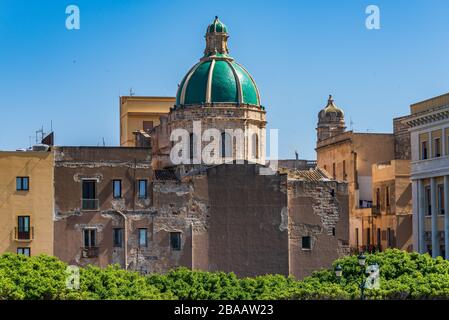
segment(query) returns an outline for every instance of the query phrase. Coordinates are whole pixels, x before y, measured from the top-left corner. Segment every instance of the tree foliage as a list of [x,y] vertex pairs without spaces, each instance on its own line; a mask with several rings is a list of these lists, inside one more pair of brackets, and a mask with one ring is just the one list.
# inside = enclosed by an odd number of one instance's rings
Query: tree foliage
[[[358,299],[360,294],[359,285],[363,276],[356,256],[344,257],[334,262],[333,267],[340,265],[344,272],[340,280],[335,275],[333,268],[316,271],[310,276],[300,281],[280,275],[265,275],[252,278],[238,278],[234,273],[192,271],[185,268],[174,269],[165,274],[151,274],[145,277],[136,272],[126,271],[115,265],[104,268],[90,266],[80,269],[80,289],[70,289],[66,287],[67,271],[67,264],[53,257],[43,255],[32,257],[8,253],[0,256],[0,299],[181,299],[185,300],[224,299],[228,300],[247,299]],[[367,255],[367,265],[377,263],[380,268],[380,289],[365,290],[367,299],[449,299],[449,262],[441,258],[433,259],[427,254],[409,253],[394,249],[379,253]]]

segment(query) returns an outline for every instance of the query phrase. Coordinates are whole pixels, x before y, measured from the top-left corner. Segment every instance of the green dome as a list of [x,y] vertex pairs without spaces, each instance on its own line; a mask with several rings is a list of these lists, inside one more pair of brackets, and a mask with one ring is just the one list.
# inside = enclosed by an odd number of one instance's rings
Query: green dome
[[226,41],[228,36],[216,30],[224,30],[226,33],[226,27],[216,17],[213,23],[208,27],[206,37],[207,45],[204,56],[197,64],[192,67],[183,79],[179,86],[176,98],[176,105],[196,105],[206,103],[218,103],[247,104],[260,106],[260,99],[257,87],[253,79],[243,66],[234,61],[228,54]]
[[207,29],[207,33],[213,33],[220,32],[227,33],[227,27],[219,20],[218,16],[215,16],[214,22],[210,24]]

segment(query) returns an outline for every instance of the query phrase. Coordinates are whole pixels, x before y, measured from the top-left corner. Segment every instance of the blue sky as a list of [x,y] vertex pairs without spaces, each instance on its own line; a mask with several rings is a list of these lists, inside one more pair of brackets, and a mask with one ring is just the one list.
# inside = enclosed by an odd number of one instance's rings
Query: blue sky
[[[107,145],[119,145],[119,96],[128,94],[131,87],[137,95],[173,96],[182,77],[203,54],[205,29],[216,14],[228,26],[230,54],[250,72],[259,86],[262,103],[268,109],[268,128],[278,128],[280,157],[294,158],[294,150],[298,150],[301,158],[315,159],[315,129],[318,111],[326,104],[328,94],[333,94],[337,105],[345,110],[347,126],[352,119],[354,130],[362,132],[392,132],[392,117],[408,114],[410,104],[449,91],[449,1],[442,0],[422,1],[357,1],[232,1],[154,1],[132,0],[124,1],[74,0],[70,1],[0,0],[0,149],[9,150],[29,146],[29,139],[42,124],[48,132],[52,120],[57,145],[98,145],[105,139]],[[71,4],[79,5],[81,15],[81,29],[69,31],[65,27],[65,8]],[[370,3],[380,7],[381,30],[365,29],[365,9]]]

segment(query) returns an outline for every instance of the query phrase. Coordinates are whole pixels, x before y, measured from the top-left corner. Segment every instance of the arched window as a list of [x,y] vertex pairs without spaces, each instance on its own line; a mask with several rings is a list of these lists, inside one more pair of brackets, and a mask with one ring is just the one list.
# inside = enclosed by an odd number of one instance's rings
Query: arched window
[[252,134],[252,146],[251,150],[252,154],[252,159],[259,159],[259,142],[258,135],[259,134],[256,133]]
[[194,134],[192,133],[190,133],[189,138],[189,154],[190,160],[193,160],[194,156],[194,141],[195,143]]
[[221,134],[221,157],[226,158],[232,157],[232,137],[229,133],[223,132]]

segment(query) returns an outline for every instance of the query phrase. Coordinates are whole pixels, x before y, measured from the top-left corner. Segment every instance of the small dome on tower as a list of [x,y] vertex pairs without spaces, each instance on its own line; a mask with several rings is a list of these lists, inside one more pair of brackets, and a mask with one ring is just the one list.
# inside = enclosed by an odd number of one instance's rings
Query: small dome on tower
[[343,110],[336,106],[332,97],[330,94],[328,100],[326,107],[319,112],[318,117],[317,134],[318,142],[328,138],[339,134],[344,132],[346,128],[345,125],[344,114]]
[[215,16],[215,18],[213,22],[209,25],[207,29],[207,33],[227,33],[227,27],[219,20],[218,16]]

